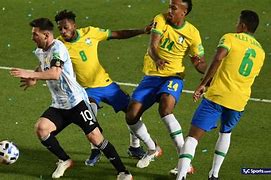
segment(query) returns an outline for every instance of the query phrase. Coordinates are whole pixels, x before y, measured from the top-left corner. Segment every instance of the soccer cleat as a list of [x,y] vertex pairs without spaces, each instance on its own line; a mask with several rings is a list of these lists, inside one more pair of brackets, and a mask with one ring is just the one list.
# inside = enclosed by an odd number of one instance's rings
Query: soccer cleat
[[157,144],[156,146],[156,150],[153,152],[146,152],[144,156],[139,160],[136,166],[139,168],[143,168],[147,167],[150,163],[150,162],[155,160],[153,159],[162,155],[162,150]]
[[137,159],[141,159],[145,154],[146,153],[143,149],[142,147],[136,147],[138,148],[132,147],[130,146],[127,151],[127,152],[129,156]]
[[92,149],[91,151],[91,155],[90,155],[89,159],[86,160],[85,163],[86,166],[95,166],[96,163],[100,160],[101,154],[100,150],[98,149]]
[[218,180],[220,178],[216,177],[215,178],[212,174],[212,176],[207,179],[210,180]]
[[117,177],[117,180],[133,180],[133,176],[127,171],[125,172],[120,172]]
[[65,161],[61,160],[60,160],[56,163],[57,165],[57,167],[55,171],[53,172],[52,177],[52,178],[57,179],[55,178],[59,178],[63,176],[65,171],[69,168],[71,168],[73,165],[73,161],[70,159],[69,159]]
[[[172,175],[177,176],[178,172],[178,168],[176,167],[172,169],[168,172]],[[195,172],[195,170],[193,166],[191,165],[193,164],[190,164],[190,168],[188,170],[187,174],[194,174]]]

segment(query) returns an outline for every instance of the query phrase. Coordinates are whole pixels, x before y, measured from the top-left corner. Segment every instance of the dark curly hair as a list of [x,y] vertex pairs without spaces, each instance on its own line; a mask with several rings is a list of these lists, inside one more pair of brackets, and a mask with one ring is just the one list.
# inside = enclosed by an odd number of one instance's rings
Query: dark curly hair
[[259,17],[257,13],[253,11],[249,10],[243,10],[242,12],[241,10],[240,21],[240,22],[244,23],[247,27],[249,32],[254,33],[256,30],[259,24]]
[[76,15],[71,11],[69,11],[65,9],[65,10],[59,12],[55,17],[55,22],[57,22],[64,19],[68,19],[74,21],[75,23],[75,19]]

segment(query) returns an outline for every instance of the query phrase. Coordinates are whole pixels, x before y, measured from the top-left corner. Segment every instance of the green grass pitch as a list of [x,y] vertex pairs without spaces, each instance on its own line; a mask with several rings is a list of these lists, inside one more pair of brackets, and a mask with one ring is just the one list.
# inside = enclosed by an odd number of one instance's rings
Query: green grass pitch
[[[33,19],[39,17],[48,17],[53,19],[57,11],[65,9],[73,10],[77,15],[77,23],[79,27],[91,25],[113,30],[133,28],[140,28],[148,24],[155,15],[167,10],[169,0],[46,0],[0,0],[0,88],[0,140],[8,139],[15,142],[20,150],[20,157],[16,163],[8,166],[0,165],[0,180],[18,180],[51,179],[51,174],[55,167],[56,158],[45,149],[36,138],[33,127],[37,119],[50,103],[50,95],[47,87],[43,87],[43,82],[39,82],[37,86],[24,91],[19,88],[19,80],[11,77],[3,67],[19,67],[32,69],[37,65],[37,61],[32,52],[36,46],[31,40],[31,29],[28,23]],[[193,9],[187,19],[200,30],[206,53],[206,58],[209,63],[219,39],[225,32],[234,32],[237,19],[241,10],[250,9],[257,11],[260,17],[260,25],[255,35],[262,44],[266,52],[266,61],[261,73],[254,84],[252,96],[256,98],[271,99],[271,80],[270,76],[271,56],[270,44],[271,26],[271,11],[270,0],[230,0],[226,1],[218,0],[193,0]],[[271,179],[271,175],[242,175],[239,170],[244,167],[255,168],[271,168],[270,131],[271,103],[249,101],[240,123],[233,132],[231,146],[220,173],[220,178],[227,180],[256,179]],[[144,114],[143,118],[153,138],[157,140],[164,151],[163,156],[152,163],[145,169],[137,169],[135,165],[137,161],[128,157],[127,150],[129,142],[128,133],[123,113],[115,114],[112,108],[104,104],[102,109],[98,113],[99,122],[104,129],[104,134],[115,146],[125,164],[134,176],[134,180],[167,180],[176,179],[167,172],[176,165],[178,159],[174,148],[166,129],[160,119],[155,105]],[[147,34],[127,40],[114,40],[100,43],[99,56],[101,62],[115,81],[131,83],[138,83],[143,76],[141,69],[149,38]],[[78,127],[72,125],[63,131],[57,138],[75,162],[75,167],[66,172],[63,179],[88,179],[99,180],[116,179],[116,173],[111,165],[104,156],[96,167],[87,167],[83,164],[90,151],[88,142]],[[187,178],[195,180],[207,179],[211,163],[218,131],[215,130],[205,136],[198,146],[193,163],[197,173]],[[186,135],[194,111],[198,103],[193,103],[191,94],[183,93],[174,113],[181,124]],[[201,77],[192,67],[186,58],[187,69],[184,89],[193,90],[199,82]],[[134,87],[122,86],[127,92],[131,93]]]

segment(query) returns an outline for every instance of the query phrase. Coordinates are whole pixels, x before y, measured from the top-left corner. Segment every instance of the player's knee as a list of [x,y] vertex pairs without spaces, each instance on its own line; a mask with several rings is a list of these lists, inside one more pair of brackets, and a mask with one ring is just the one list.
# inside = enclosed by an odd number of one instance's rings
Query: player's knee
[[125,117],[127,124],[131,125],[129,124],[135,124],[137,122],[136,113],[132,112],[133,111],[128,111],[125,116]]
[[173,113],[172,110],[173,109],[165,108],[159,108],[159,113],[161,118]]
[[36,123],[34,128],[37,135],[39,139],[43,139],[43,138],[48,136],[50,133],[51,131],[49,130],[53,128],[50,128],[50,125],[44,121],[40,120]]
[[104,138],[98,127],[96,128],[88,134],[86,135],[88,139],[91,143],[97,147],[100,143],[101,144],[104,139]]

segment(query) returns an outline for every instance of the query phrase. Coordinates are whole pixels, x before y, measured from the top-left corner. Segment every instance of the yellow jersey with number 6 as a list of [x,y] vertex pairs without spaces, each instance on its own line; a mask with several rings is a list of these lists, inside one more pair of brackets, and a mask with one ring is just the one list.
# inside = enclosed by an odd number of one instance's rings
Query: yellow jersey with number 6
[[154,19],[153,26],[151,32],[159,34],[161,37],[160,44],[158,48],[158,53],[159,57],[167,61],[168,63],[163,70],[157,68],[154,60],[150,57],[148,53],[145,54],[143,71],[146,75],[155,76],[160,76],[164,77],[173,76],[184,78],[184,74],[185,68],[183,62],[184,58],[187,54],[191,57],[195,56],[202,57],[204,54],[204,49],[202,45],[201,38],[198,30],[191,24],[187,21],[184,22],[182,26],[178,27],[173,25],[166,20],[166,14],[158,14]]
[[252,36],[248,34],[244,33],[228,33],[223,36],[220,40],[218,47],[226,48],[228,52],[227,56],[223,59],[205,95],[206,98],[216,103],[233,110],[239,111],[243,111],[251,94],[251,87],[256,77],[259,73],[264,62],[265,57],[265,53],[262,47],[258,41]]
[[78,37],[74,41],[70,42],[65,41],[62,37],[57,38],[64,43],[69,52],[78,83],[83,87],[88,88],[103,87],[113,83],[108,74],[99,62],[97,48],[98,50],[98,43],[101,41],[106,40],[111,36],[111,31],[89,26],[84,28],[77,29],[76,33],[77,33]]

